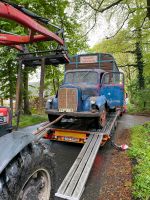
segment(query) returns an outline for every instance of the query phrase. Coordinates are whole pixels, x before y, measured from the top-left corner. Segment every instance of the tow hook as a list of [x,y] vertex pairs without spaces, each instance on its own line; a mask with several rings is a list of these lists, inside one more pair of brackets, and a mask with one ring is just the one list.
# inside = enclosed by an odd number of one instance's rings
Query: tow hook
[[127,144],[117,145],[119,144],[117,144],[113,141],[111,141],[111,145],[116,149],[119,151],[125,151],[130,148],[129,147]]

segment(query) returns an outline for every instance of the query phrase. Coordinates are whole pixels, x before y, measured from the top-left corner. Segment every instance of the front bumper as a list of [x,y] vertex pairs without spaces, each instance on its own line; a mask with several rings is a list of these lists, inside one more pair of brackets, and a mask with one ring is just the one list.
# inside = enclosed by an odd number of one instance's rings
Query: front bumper
[[48,110],[46,110],[46,114],[54,115],[59,116],[64,114],[65,116],[76,117],[77,118],[84,117],[82,118],[87,117],[87,118],[90,117],[99,117],[100,113],[99,115],[99,112],[92,112],[94,113],[90,112],[85,111],[87,112],[59,112],[58,110],[50,109]]

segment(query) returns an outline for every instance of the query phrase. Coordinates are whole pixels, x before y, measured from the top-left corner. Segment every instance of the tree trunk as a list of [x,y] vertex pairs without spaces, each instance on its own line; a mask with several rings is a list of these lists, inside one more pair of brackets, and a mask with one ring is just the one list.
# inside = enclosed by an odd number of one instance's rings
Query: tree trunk
[[25,67],[23,73],[23,106],[24,114],[29,115],[31,115],[29,103],[28,87],[28,69],[29,68]]
[[138,76],[139,88],[140,90],[145,88],[145,82],[143,72],[144,66],[143,59],[142,44],[142,40],[141,29],[139,29],[141,28],[137,29],[137,35],[136,50],[136,56],[137,62]]
[[43,110],[44,104],[44,96],[43,98],[44,94],[44,87],[45,73],[45,59],[42,59],[41,66],[41,70],[40,81],[39,96],[39,112],[40,114]]
[[18,130],[20,120],[21,106],[21,95],[22,79],[22,63],[20,60],[18,70],[17,80],[16,87],[16,104],[15,108],[16,122],[16,130]]
[[11,66],[9,64],[8,68],[9,82],[9,102],[12,113],[13,116],[13,91],[14,93],[13,88],[13,80],[12,75],[13,71]]
[[0,98],[0,105],[3,106],[3,98]]
[[148,0],[147,1],[147,15],[150,20],[150,1]]
[[53,78],[53,88],[55,95],[56,93],[56,86],[54,76]]
[[145,83],[143,74],[143,70],[144,66],[143,61],[142,49],[141,44],[142,43],[138,42],[136,44],[136,52],[137,62],[138,74],[139,88],[140,90],[145,88]]

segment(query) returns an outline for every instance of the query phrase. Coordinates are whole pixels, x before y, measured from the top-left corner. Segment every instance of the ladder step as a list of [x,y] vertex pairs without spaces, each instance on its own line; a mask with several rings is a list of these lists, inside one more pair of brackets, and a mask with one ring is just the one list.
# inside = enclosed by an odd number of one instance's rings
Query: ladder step
[[79,200],[84,190],[84,187],[90,172],[96,156],[102,140],[103,136],[103,134],[94,134],[96,135],[90,134],[92,135],[89,135],[87,142],[86,142],[77,158],[69,171],[64,180],[60,186],[55,196],[66,199],[71,200]]

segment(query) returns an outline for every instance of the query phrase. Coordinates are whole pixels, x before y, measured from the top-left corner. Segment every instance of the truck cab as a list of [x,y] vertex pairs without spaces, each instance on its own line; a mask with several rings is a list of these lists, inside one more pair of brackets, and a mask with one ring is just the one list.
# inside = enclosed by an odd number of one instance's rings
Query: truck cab
[[[83,68],[83,63],[77,66],[77,61],[74,69],[72,62],[65,72],[63,84],[60,87],[56,95],[53,99],[48,99],[46,106],[46,112],[48,115],[50,121],[54,120],[60,115],[64,113],[66,117],[81,118],[96,118],[99,127],[103,127],[106,122],[106,111],[110,110],[114,110],[118,107],[123,106],[124,92],[124,80],[123,73],[120,73],[119,70],[115,71],[111,70],[109,72],[99,67],[99,63],[90,63],[86,63],[86,56],[88,57],[88,62],[89,62],[89,55],[85,55],[83,60],[80,54],[80,59],[85,62]],[[106,62],[108,69],[112,63],[112,62],[108,61]],[[94,56],[95,59],[95,53]]]

